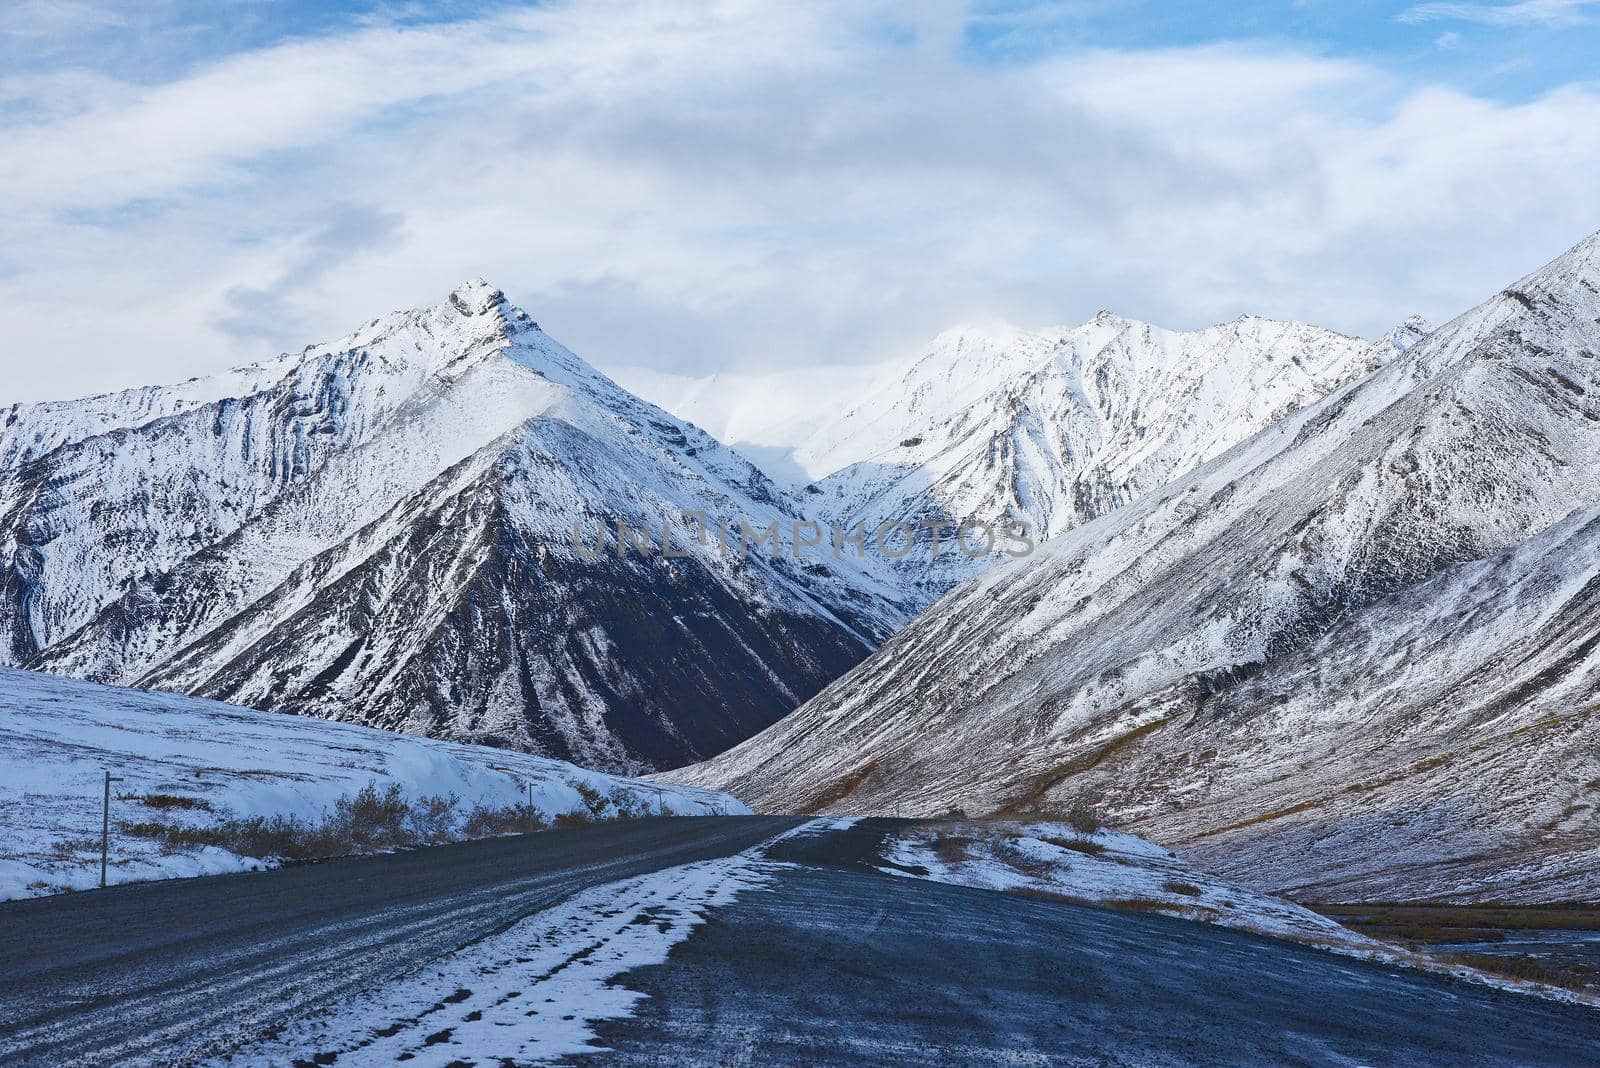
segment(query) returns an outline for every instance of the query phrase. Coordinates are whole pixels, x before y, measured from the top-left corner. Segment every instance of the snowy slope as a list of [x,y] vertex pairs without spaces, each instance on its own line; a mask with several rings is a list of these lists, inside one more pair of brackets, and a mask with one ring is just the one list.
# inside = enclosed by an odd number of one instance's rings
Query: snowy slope
[[[605,798],[607,815],[624,808],[680,814],[737,814],[747,810],[723,794],[642,784],[519,753],[421,739],[300,717],[258,712],[209,701],[97,685],[35,673],[0,668],[0,899],[98,885],[103,772],[118,775],[112,813],[117,824],[180,816],[187,825],[206,826],[231,816],[280,816],[316,821],[338,800],[375,783],[381,790],[398,783],[408,800],[454,795],[461,816],[478,806],[497,809],[527,804],[528,792],[543,818],[590,811],[579,788]],[[121,882],[238,870],[261,863],[214,846],[166,846],[118,831],[114,839],[108,881]]]
[[[1032,540],[1051,538],[1137,498],[1385,361],[1428,330],[1415,318],[1375,344],[1309,326],[1250,317],[1195,331],[1168,331],[1103,312],[1079,328],[1026,332],[1007,328],[946,333],[903,377],[813,436],[798,454],[805,462],[832,472],[809,488],[814,508],[845,525],[935,524],[950,531],[966,520],[1032,532]],[[973,531],[964,550],[947,535],[936,553],[930,541],[896,563],[924,605],[1004,557],[1007,541],[984,553],[983,536]]]
[[952,417],[978,397],[1025,373],[1051,356],[1054,339],[1046,332],[1029,332],[1004,324],[956,327],[939,335],[898,377],[882,383],[858,403],[817,429],[796,451],[796,459],[817,479],[895,448],[901,440]]
[[917,824],[893,838],[885,856],[892,866],[883,870],[943,882],[1096,904],[1143,909],[1260,934],[1360,952],[1377,952],[1380,944],[1302,906],[1233,884],[1193,865],[1172,852],[1136,836],[1107,828],[1085,833],[1059,822],[986,821],[973,823]]
[[709,540],[675,560],[590,552],[601,526],[659,531],[668,516],[682,545],[688,512],[762,526],[799,520],[798,505],[747,462],[696,428],[630,395],[553,340],[488,284],[472,281],[435,307],[383,316],[345,339],[212,380],[11,411],[0,481],[0,661],[107,682],[151,686],[453,738],[484,740],[621,771],[667,766],[716,752],[775,720],[858,659],[906,616],[880,584],[845,561],[725,553]]
[[1322,401],[1291,415],[1187,476],[956,589],[857,668],[780,725],[679,778],[726,787],[760,808],[903,814],[1051,810],[1083,788],[1103,793],[1117,823],[1169,844],[1179,843],[1257,886],[1327,899],[1434,897],[1546,900],[1594,896],[1595,787],[1600,777],[1592,700],[1595,640],[1589,512],[1600,505],[1600,235]]

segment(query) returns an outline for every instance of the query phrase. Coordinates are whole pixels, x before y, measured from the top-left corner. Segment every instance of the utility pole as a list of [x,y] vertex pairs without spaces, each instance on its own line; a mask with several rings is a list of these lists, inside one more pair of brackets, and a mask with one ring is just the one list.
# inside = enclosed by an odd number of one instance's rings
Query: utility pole
[[527,785],[527,833],[531,834],[535,831],[534,822],[533,789],[533,784],[530,779]]
[[121,778],[114,776],[106,769],[104,781],[102,836],[102,850],[100,874],[100,887],[105,888],[107,884],[107,878],[109,843],[109,808],[111,797],[111,783],[125,781]]

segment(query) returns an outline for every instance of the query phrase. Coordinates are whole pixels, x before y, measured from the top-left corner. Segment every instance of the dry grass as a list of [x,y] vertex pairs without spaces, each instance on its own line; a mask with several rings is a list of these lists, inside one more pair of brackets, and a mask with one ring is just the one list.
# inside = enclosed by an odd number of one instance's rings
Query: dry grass
[[995,815],[1014,816],[1037,810],[1039,801],[1052,790],[1078,775],[1096,768],[1110,758],[1171,721],[1176,717],[1166,717],[1134,728],[1036,778],[1031,786],[1019,796],[997,810]]
[[801,807],[803,812],[818,813],[849,796],[857,790],[876,769],[877,760],[870,760],[856,771],[846,776],[830,787],[822,791]]
[[76,862],[80,853],[93,852],[98,854],[101,844],[99,838],[58,838],[50,843],[50,856],[55,862],[66,863]]
[[1506,930],[1573,930],[1600,931],[1600,906],[1581,903],[1532,906],[1500,905],[1454,905],[1378,903],[1374,904],[1311,904],[1307,906],[1341,923],[1385,940],[1429,942],[1493,941]]
[[[1382,903],[1369,905],[1310,905],[1317,911],[1367,936],[1426,954],[1432,947],[1463,943],[1491,943],[1505,941],[1512,932],[1546,930],[1600,931],[1600,907],[1584,903],[1533,906]],[[1475,953],[1432,953],[1428,955],[1440,962],[1468,967],[1499,977],[1556,986],[1575,991],[1593,991],[1600,987],[1600,973],[1587,965],[1552,966],[1531,957]]]
[[1089,899],[1042,888],[1028,887],[1017,887],[1005,891],[1017,896],[1031,899],[1093,907],[1095,903]]
[[1126,911],[1170,915],[1179,907],[1167,902],[1145,898],[1102,899],[1094,904],[1101,906]]
[[1096,857],[1104,853],[1106,848],[1102,843],[1089,838],[1065,838],[1054,836],[1045,836],[1040,839],[1056,847],[1075,851],[1092,857]]
[[956,836],[939,836],[932,844],[932,849],[935,855],[945,864],[958,864],[963,863],[969,859],[970,849],[973,843],[972,839]]
[[1586,980],[1589,969],[1583,968],[1568,970],[1552,968],[1537,960],[1526,957],[1504,957],[1479,953],[1455,953],[1438,957],[1444,962],[1469,967],[1488,974],[1521,981],[1538,983],[1578,991],[1588,989],[1590,985]]

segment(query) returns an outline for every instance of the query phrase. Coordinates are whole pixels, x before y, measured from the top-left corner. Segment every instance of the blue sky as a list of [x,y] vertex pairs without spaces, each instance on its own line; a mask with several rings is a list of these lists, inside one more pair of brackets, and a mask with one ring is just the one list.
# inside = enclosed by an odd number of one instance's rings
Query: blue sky
[[1413,312],[1447,319],[1600,227],[1600,4],[1571,0],[1243,3],[982,2],[597,0],[538,4],[15,0],[0,14],[0,348],[10,400],[64,396],[204,372],[338,335],[388,309],[434,302],[465,277],[487,276],[593,363],[687,374],[866,363],[902,356],[952,324],[1002,319],[1028,326],[1081,321],[1102,307],[1178,328],[1259,312],[1371,335]]
[[998,0],[976,7],[967,36],[971,56],[980,61],[1011,63],[1059,50],[1089,47],[1120,49],[1185,48],[1226,41],[1243,41],[1371,62],[1418,83],[1440,83],[1506,101],[1523,100],[1569,82],[1600,79],[1600,4],[1562,1],[1524,3],[1393,3],[1380,0],[1304,0],[1289,2],[1198,0],[1192,3],[1083,0],[1044,4]]

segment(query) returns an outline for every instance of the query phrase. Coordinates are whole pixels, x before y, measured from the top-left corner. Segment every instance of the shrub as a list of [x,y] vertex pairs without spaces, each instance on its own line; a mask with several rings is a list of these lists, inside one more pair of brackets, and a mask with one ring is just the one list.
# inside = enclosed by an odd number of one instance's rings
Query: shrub
[[656,815],[658,811],[658,800],[654,797],[641,795],[617,788],[608,797],[617,818],[637,818]]
[[243,856],[292,860],[323,859],[355,852],[363,844],[340,835],[340,829],[330,821],[312,824],[287,816],[277,815],[270,817],[255,817],[227,821],[214,829],[219,833],[214,840],[207,842]]
[[[352,795],[341,796],[319,820],[307,820],[287,815],[232,817],[198,825],[162,820],[120,822],[118,833],[151,840],[170,850],[215,846],[242,856],[302,861],[540,830],[553,824],[524,802],[500,809],[479,804],[463,815],[455,794],[426,796],[409,802],[398,783],[382,789],[371,782]],[[554,827],[586,826],[613,810],[620,815],[642,815],[637,799],[621,795],[608,795],[579,783],[584,809],[555,818]],[[193,805],[157,803],[156,808],[187,809]]]
[[369,783],[353,797],[345,796],[336,801],[333,816],[325,823],[329,835],[350,841],[354,846],[372,849],[410,844],[407,825],[410,809],[399,783],[392,783],[381,795],[375,783]]
[[579,793],[589,817],[598,818],[603,816],[611,799],[605,794],[596,788],[586,783],[580,782],[574,784],[574,788]]
[[455,796],[430,796],[411,804],[397,783],[380,792],[376,784],[370,783],[355,794],[338,798],[332,811],[316,822],[285,815],[230,817],[211,824],[194,825],[161,821],[120,822],[119,833],[154,840],[169,850],[215,846],[242,856],[288,860],[308,860],[447,841],[456,837]]
[[460,834],[467,839],[478,839],[516,833],[523,833],[544,828],[547,824],[539,812],[524,803],[504,808],[493,808],[479,804],[472,809],[463,820]]
[[130,798],[138,803],[160,811],[175,810],[210,811],[213,805],[203,799],[171,794],[153,793]]
[[1088,838],[1080,838],[1072,839],[1052,837],[1047,837],[1042,840],[1058,847],[1076,851],[1091,856],[1098,856],[1104,852],[1106,848],[1102,843]]
[[328,824],[310,824],[292,817],[279,815],[271,817],[260,816],[229,819],[215,825],[197,826],[155,821],[120,823],[118,829],[120,834],[154,840],[167,850],[189,849],[214,846],[242,856],[296,860],[318,859],[354,852],[353,844],[329,832]]
[[1191,883],[1176,879],[1168,878],[1162,884],[1162,889],[1170,893],[1186,896],[1195,897],[1202,896],[1203,892],[1201,888]]
[[409,825],[414,836],[423,844],[440,844],[457,839],[457,808],[460,799],[456,794],[424,796],[414,804],[409,815]]

